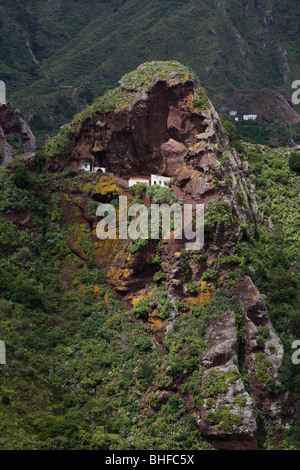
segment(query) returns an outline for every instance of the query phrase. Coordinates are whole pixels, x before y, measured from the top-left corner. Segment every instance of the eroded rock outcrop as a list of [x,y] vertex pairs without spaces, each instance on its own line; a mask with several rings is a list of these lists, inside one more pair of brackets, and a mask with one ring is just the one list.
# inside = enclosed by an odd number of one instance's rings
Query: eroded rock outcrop
[[[61,172],[70,167],[78,169],[86,162],[106,168],[107,174],[81,188],[70,188],[69,194],[83,221],[92,231],[95,265],[104,270],[106,282],[119,294],[125,308],[130,312],[143,301],[149,329],[154,343],[160,346],[175,320],[182,312],[176,308],[176,301],[180,301],[187,315],[195,308],[199,308],[211,299],[220,285],[225,285],[229,268],[235,269],[233,261],[237,240],[253,235],[258,216],[254,185],[246,181],[250,171],[247,162],[241,162],[236,151],[231,148],[217,113],[193,75],[176,62],[163,64],[155,63],[159,71],[153,73],[153,64],[145,64],[121,80],[120,87],[97,101],[92,107],[79,116],[45,147],[48,169],[52,172]],[[205,337],[208,347],[201,360],[201,381],[203,404],[200,408],[194,404],[191,390],[184,397],[188,411],[195,419],[202,434],[215,448],[256,449],[256,433],[255,406],[268,422],[277,423],[283,397],[276,396],[272,391],[271,382],[276,379],[283,355],[283,348],[271,324],[264,300],[248,277],[242,282],[236,283],[231,290],[239,299],[243,309],[246,365],[249,375],[249,389],[239,370],[240,353],[235,312],[226,311],[210,325]],[[86,210],[87,199],[105,203],[121,195],[130,196],[130,190],[117,182],[138,175],[148,176],[154,173],[172,177],[172,189],[178,201],[191,204],[204,204],[206,216],[205,244],[201,252],[184,253],[185,240],[151,240],[135,250],[131,240],[99,240],[96,235],[97,218]],[[156,304],[151,308],[146,301],[152,294],[153,276],[159,270],[159,286],[164,286],[175,308],[170,316],[161,316]],[[175,390],[155,384],[151,390],[155,395],[155,407],[161,407]],[[85,257],[80,248],[79,237],[75,234],[67,240],[71,250],[85,262]],[[77,221],[69,206],[64,209],[67,214],[65,222],[69,227]],[[150,411],[146,400],[142,407],[143,416]],[[148,208],[151,201],[145,194],[143,201]],[[182,377],[178,377],[176,385],[179,390]],[[58,193],[59,198],[63,201],[63,193]],[[152,72],[147,75],[148,67]]]
[[281,411],[287,397],[284,395],[278,395],[274,393],[274,385],[277,378],[279,369],[282,364],[284,352],[283,346],[271,322],[265,300],[255,286],[250,278],[247,275],[244,280],[232,287],[232,292],[237,295],[241,302],[244,318],[244,325],[246,349],[245,351],[250,385],[255,400],[264,417],[269,421],[274,423],[281,422]]
[[[16,148],[17,146],[20,153],[32,153],[36,151],[36,143],[34,135],[27,124],[23,119],[19,111],[11,109],[10,105],[2,104],[0,107],[0,154],[2,158],[0,163],[3,165],[12,161],[13,157],[17,152]],[[15,147],[8,141],[14,139]]]
[[254,411],[254,403],[247,391],[238,368],[238,343],[237,328],[234,311],[227,311],[211,324],[206,334],[205,338],[209,345],[209,349],[202,358],[204,369],[202,383],[202,390],[204,401],[198,421],[198,425],[205,438],[217,449],[255,449],[257,445],[256,440],[257,429]]
[[[233,256],[235,243],[244,226],[252,233],[257,216],[257,209],[253,192],[249,191],[244,177],[243,166],[235,151],[230,149],[228,140],[216,111],[193,75],[177,62],[165,63],[158,62],[143,65],[120,81],[120,87],[97,101],[92,107],[76,118],[70,126],[63,129],[59,136],[46,145],[47,162],[50,172],[60,172],[69,167],[81,168],[83,161],[105,168],[110,175],[127,179],[135,175],[161,174],[173,178],[172,188],[178,198],[188,203],[208,204],[212,201],[225,204],[224,209],[232,217],[225,230],[223,220],[218,221],[215,235],[207,234],[204,257],[211,264],[217,261],[216,255],[209,249],[213,235],[217,247],[224,248]],[[148,273],[153,274],[146,261],[146,251],[153,254],[153,247],[147,246],[142,254],[133,256],[119,253],[115,260],[118,266],[111,264],[107,271],[114,287],[124,293],[132,293],[132,277],[139,273],[148,280]],[[184,241],[173,240],[164,244],[162,259],[167,265],[184,246]],[[181,275],[175,264],[164,270],[175,290]],[[200,281],[204,267],[195,271],[195,281]],[[99,202],[107,200],[106,195],[99,191],[99,196],[93,195]],[[119,273],[125,259],[123,275]],[[128,252],[128,244],[120,249]],[[99,259],[99,266],[104,267]]]

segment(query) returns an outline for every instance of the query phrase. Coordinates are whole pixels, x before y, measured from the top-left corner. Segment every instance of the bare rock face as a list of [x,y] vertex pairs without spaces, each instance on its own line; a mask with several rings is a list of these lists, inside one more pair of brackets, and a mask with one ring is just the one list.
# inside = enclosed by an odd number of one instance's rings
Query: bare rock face
[[287,59],[287,55],[288,55],[286,50],[279,46],[275,51],[274,53],[274,57],[278,68],[280,72],[282,79],[284,83],[287,81],[289,73],[290,73],[290,67]]
[[13,110],[7,105],[4,104],[0,106],[0,153],[2,157],[2,161],[1,164],[4,165],[12,161],[13,157],[16,153],[16,150],[8,143],[7,138],[18,137],[20,141],[21,151],[24,153],[34,153],[36,150],[36,143],[35,138],[29,127],[21,116],[19,110]]
[[277,395],[273,392],[273,385],[278,375],[278,371],[283,361],[284,350],[281,342],[275,331],[270,319],[265,301],[249,277],[245,277],[244,281],[239,283],[232,287],[232,293],[236,294],[240,299],[244,316],[244,325],[246,348],[246,358],[249,375],[250,386],[257,405],[266,419],[274,423],[280,422],[281,410],[286,398],[285,396]]
[[[119,296],[125,308],[129,311],[146,295],[147,288],[152,284],[154,273],[161,269],[161,285],[168,290],[168,299],[183,301],[188,315],[194,306],[200,307],[212,298],[222,278],[203,281],[204,272],[220,268],[220,254],[231,260],[235,254],[235,246],[245,230],[253,235],[258,214],[253,184],[249,189],[245,179],[249,174],[249,166],[241,162],[236,151],[231,149],[217,113],[193,77],[177,63],[156,63],[160,73],[145,74],[151,64],[143,65],[120,81],[120,87],[104,97],[65,128],[58,137],[45,145],[48,169],[53,172],[60,172],[70,167],[80,168],[85,161],[106,168],[108,174],[100,175],[92,190],[76,188],[76,195],[70,192],[72,199],[81,194],[84,201],[89,197],[98,202],[107,202],[110,194],[129,195],[130,190],[118,182],[136,175],[160,174],[172,178],[172,188],[177,198],[188,204],[204,204],[208,223],[202,252],[182,255],[185,240],[162,240],[159,248],[156,240],[150,240],[142,249],[132,250],[131,240],[99,240],[96,236],[97,218],[84,212],[84,202],[81,209],[85,221],[93,232],[95,264],[104,271],[106,280]],[[280,419],[276,414],[284,400],[272,393],[272,382],[276,379],[283,355],[283,348],[270,321],[265,302],[249,277],[230,289],[239,299],[243,310],[246,358],[252,399],[246,388],[238,367],[240,356],[236,319],[234,311],[227,311],[212,323],[206,333],[208,349],[201,358],[202,388],[203,407],[194,404],[191,390],[184,397],[188,411],[194,418],[205,439],[218,449],[255,449],[257,431],[254,408],[257,407],[265,419],[274,424]],[[149,329],[156,344],[161,344],[177,317],[178,311],[170,318],[160,318],[160,312],[153,310],[148,319]],[[153,390],[157,395],[157,407],[165,403],[173,390],[165,389],[156,384]],[[66,224],[70,226],[76,219],[66,207]],[[73,251],[79,246],[75,239],[67,241]],[[188,284],[191,278],[195,288],[192,293]],[[145,195],[143,202],[149,207],[150,200]],[[152,262],[159,256],[159,267]],[[179,378],[176,384],[179,390],[181,384]],[[226,273],[226,267],[222,267],[222,275]],[[210,214],[213,220],[209,226]],[[190,276],[187,280],[186,269]]]
[[236,111],[237,115],[241,120],[244,114],[252,114],[258,116],[258,120],[262,119],[263,121],[271,123],[279,119],[288,125],[291,124],[298,124],[300,121],[300,115],[291,105],[289,101],[285,99],[283,95],[273,90],[265,88],[266,89],[250,90],[234,90],[229,96],[226,103],[226,107],[228,111]]
[[237,340],[235,316],[233,310],[228,312],[226,312],[213,322],[206,334],[205,338],[208,342],[210,346],[209,349],[203,357],[203,365],[208,369],[212,367],[218,367],[224,365],[235,365],[237,362]]
[[88,115],[82,125],[76,129],[73,137],[71,154],[67,160],[60,155],[49,160],[49,167],[51,171],[60,171],[71,164],[78,167],[87,159],[107,168],[109,172],[120,177],[128,177],[135,174],[144,175],[151,173],[163,173],[167,176],[173,175],[178,163],[182,162],[188,146],[194,139],[196,135],[204,131],[207,127],[204,116],[193,112],[191,108],[187,106],[187,102],[194,92],[194,83],[188,77],[177,82],[169,76],[164,79],[157,77],[153,79],[150,90],[146,89],[134,95],[128,90],[131,101],[129,105],[121,107],[112,112],[101,114],[94,118]]
[[238,344],[237,329],[234,311],[227,311],[210,325],[205,338],[210,346],[203,358],[204,369],[202,383],[202,394],[204,398],[204,403],[198,423],[199,428],[207,441],[216,449],[256,449],[256,437],[257,428],[254,413],[254,404],[245,387],[237,366],[238,362],[237,348]]
[[[121,79],[119,88],[107,94],[60,132],[61,145],[57,145],[57,138],[46,145],[48,170],[59,173],[69,167],[81,168],[85,161],[105,168],[111,177],[127,179],[135,175],[144,176],[159,174],[172,178],[172,188],[178,198],[189,204],[204,204],[207,208],[210,202],[224,203],[231,216],[230,226],[225,228],[222,221],[218,222],[213,244],[234,254],[234,247],[244,225],[251,234],[257,217],[257,208],[254,195],[249,191],[244,177],[243,166],[235,151],[230,149],[228,139],[222,127],[218,114],[193,75],[176,62],[143,64],[135,71]],[[101,256],[108,251],[108,243],[99,241],[96,259],[97,266],[106,269],[108,283],[126,296],[146,287],[153,274],[151,266],[155,244],[150,243],[144,250],[131,256],[129,247],[124,245],[117,257],[107,263],[107,257]],[[162,260],[168,267],[165,277],[169,279],[171,291],[176,289],[177,282],[182,275],[176,263],[171,267],[170,262],[183,247],[185,242],[174,240],[164,244]],[[208,259],[214,256],[210,249],[213,234],[206,234],[204,256]],[[201,268],[195,275],[195,281],[201,281]],[[105,201],[105,194],[100,194],[97,201]]]

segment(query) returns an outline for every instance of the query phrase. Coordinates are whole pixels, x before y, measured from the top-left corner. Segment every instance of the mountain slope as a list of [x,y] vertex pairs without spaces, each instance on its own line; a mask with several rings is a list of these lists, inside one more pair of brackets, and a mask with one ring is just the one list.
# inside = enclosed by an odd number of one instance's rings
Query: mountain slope
[[[124,77],[119,88],[99,99],[50,141],[43,152],[24,162],[16,160],[0,172],[1,248],[0,279],[0,335],[7,345],[8,363],[0,377],[1,447],[28,449],[188,449],[227,448],[238,449],[299,447],[299,373],[290,356],[292,342],[299,335],[299,177],[289,169],[287,149],[272,150],[238,142],[238,154],[222,128],[218,115],[188,69],[176,62],[146,64]],[[118,209],[118,195],[127,195],[130,202],[171,201],[205,203],[205,244],[202,250],[184,251],[184,240],[152,240],[145,244],[128,240],[99,240],[96,236],[97,218],[95,214],[98,204],[110,202]],[[106,158],[107,169],[127,179],[133,171],[164,171],[173,179],[171,189],[129,188],[119,185],[113,174],[100,175],[78,170],[87,157],[92,161]],[[161,133],[153,132],[158,124]]]
[[[2,2],[0,13],[2,27],[1,44],[5,52],[1,65],[2,78],[7,81],[10,100],[22,108],[30,118],[36,116],[32,124],[41,133],[46,130],[56,129],[84,105],[116,84],[120,76],[147,60],[178,60],[192,67],[206,87],[218,109],[224,103],[227,95],[235,89],[273,88],[290,98],[290,84],[300,75],[299,60],[299,6],[297,1],[261,0],[193,1],[139,1],[131,0],[99,1],[26,2],[26,7],[21,2],[12,4],[8,0]],[[65,81],[70,88],[59,88]]]

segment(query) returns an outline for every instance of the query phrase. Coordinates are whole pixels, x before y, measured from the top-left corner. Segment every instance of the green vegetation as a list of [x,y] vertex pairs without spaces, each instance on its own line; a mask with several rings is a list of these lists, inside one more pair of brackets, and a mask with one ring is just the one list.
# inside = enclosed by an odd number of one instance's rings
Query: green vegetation
[[[290,354],[292,342],[299,337],[300,332],[299,315],[299,274],[300,261],[299,257],[300,247],[299,186],[300,182],[298,174],[290,169],[289,160],[289,149],[284,148],[278,149],[262,148],[249,144],[243,144],[243,151],[241,157],[250,163],[250,180],[256,183],[256,193],[259,205],[260,213],[263,217],[256,230],[256,235],[247,241],[241,241],[236,248],[236,254],[243,259],[241,274],[250,275],[260,292],[266,295],[269,310],[274,327],[282,342],[286,353],[279,376],[275,384],[270,375],[270,363],[263,352],[257,353],[255,360],[257,377],[272,390],[278,391],[289,390],[289,403],[293,404],[299,390],[300,378],[299,370],[291,362]],[[260,325],[258,329],[257,344],[264,348],[269,335],[269,329]],[[292,438],[292,431],[285,444]]]
[[218,202],[211,200],[209,203],[205,213],[205,231],[215,230],[218,222],[222,223],[224,227],[228,229],[232,223],[232,214],[229,207],[228,203],[224,201]]
[[206,91],[203,87],[196,87],[195,91],[198,96],[193,102],[194,107],[201,111],[209,107],[210,106],[209,101],[207,96]]
[[289,158],[289,166],[291,170],[297,173],[300,173],[300,152],[291,152],[291,154]]
[[130,188],[131,193],[138,199],[142,199],[148,187],[148,185],[144,183],[138,183],[136,184]]
[[[82,200],[78,187],[90,194],[97,177],[71,171],[55,177],[47,176],[41,166],[37,176],[30,175],[23,165],[12,174],[7,170],[0,171],[0,247],[2,256],[0,266],[0,318],[1,338],[7,345],[9,368],[3,368],[0,381],[1,448],[30,449],[190,449],[207,448],[192,417],[188,414],[184,400],[185,393],[192,392],[194,409],[207,404],[207,421],[229,432],[243,424],[243,418],[232,411],[231,405],[215,409],[216,398],[240,378],[247,384],[244,361],[242,317],[238,300],[227,289],[217,288],[214,297],[208,302],[176,320],[159,348],[152,341],[147,319],[165,321],[175,307],[181,312],[187,312],[187,303],[177,300],[171,301],[162,282],[161,256],[162,244],[157,245],[155,282],[133,308],[133,320],[126,312],[104,280],[103,271],[96,269],[90,228],[80,221],[65,226],[60,197],[67,203],[69,214]],[[258,227],[258,238],[238,243],[235,256],[219,253],[217,264],[206,270],[201,281],[219,282],[219,267],[229,266],[251,276],[263,292],[267,292],[273,321],[288,352],[290,342],[299,330],[297,295],[298,281],[291,267],[297,262],[298,222],[293,204],[299,177],[289,170],[288,159],[276,151],[267,149],[266,154],[252,146],[246,146],[248,160],[257,178],[259,201],[269,218],[267,197],[271,199],[274,212],[274,234],[264,236],[267,226]],[[209,373],[203,389],[209,398],[203,398],[201,359],[207,348],[204,337],[209,325],[228,309],[235,312],[239,335],[239,372]],[[263,352],[256,354],[256,374],[269,387],[289,388],[292,398],[299,392],[299,376],[287,357],[277,385],[269,378],[270,365]],[[220,222],[230,228],[233,217],[226,203],[210,203],[207,213],[210,231]],[[202,263],[201,255],[182,252],[179,260],[192,296],[197,293],[198,286],[191,278],[190,262],[196,255]],[[12,210],[24,217],[30,212],[30,231],[9,222],[5,215]],[[145,397],[155,380],[173,392],[167,402],[161,405],[158,392],[151,392]],[[297,445],[297,424],[288,434],[282,434],[285,446]],[[269,335],[268,328],[258,327],[258,343],[263,347]],[[279,242],[276,223],[281,225],[280,236],[288,241],[284,248]],[[242,408],[246,405],[244,397],[235,397],[235,405]],[[238,273],[229,271],[228,279],[238,278]],[[144,193],[145,188],[138,189],[135,198]],[[289,211],[281,211],[287,200]],[[141,406],[146,416],[140,419]],[[115,193],[109,195],[114,202]]]
[[[277,2],[262,10],[252,3],[245,9],[236,7],[236,2],[231,1],[226,4],[226,17],[213,2],[155,0],[151,2],[132,0],[124,2],[110,2],[106,0],[91,2],[87,0],[57,3],[53,0],[39,0],[27,3],[20,9],[18,4],[3,0],[0,11],[0,21],[7,26],[1,33],[1,78],[7,83],[9,100],[24,112],[29,112],[33,117],[30,124],[40,143],[46,133],[54,134],[77,113],[107,91],[117,86],[119,78],[138,67],[142,63],[152,61],[170,61],[168,70],[173,71],[172,62],[176,60],[192,68],[200,78],[213,102],[220,109],[229,93],[236,89],[259,89],[267,86],[291,97],[290,80],[283,81],[274,53],[279,45],[288,52],[288,61],[295,77],[300,76],[300,69],[297,61],[299,46],[297,14],[291,15],[291,11],[297,12],[297,0]],[[252,34],[261,28],[266,8],[273,11],[272,33],[264,38],[265,47],[261,48],[261,38]],[[141,70],[138,74],[126,75],[126,86],[140,87],[148,84],[149,77]],[[185,74],[188,69],[184,68],[178,72]],[[159,73],[165,74],[167,69],[163,68]],[[30,49],[26,44],[28,39]]]
[[97,99],[93,104],[87,111],[91,111],[92,115],[95,116],[98,114],[107,114],[125,105],[126,106],[130,104],[134,96],[134,93],[128,93],[125,91],[121,91],[118,87],[108,92],[104,95]]
[[[154,61],[145,63],[140,67],[124,76],[120,81],[121,88],[128,91],[135,91],[133,92],[141,91],[144,86],[149,91],[151,84],[153,75],[163,79],[168,75],[172,74],[172,78],[177,74],[181,78],[187,77],[197,82],[197,77],[193,73],[193,72],[186,67],[174,61]],[[195,91],[199,94],[199,104],[194,103],[195,107],[199,107],[203,101],[205,96],[205,90],[200,88]]]
[[21,137],[18,134],[17,136],[11,137],[7,137],[7,143],[13,148],[16,153],[16,155],[19,155],[23,153],[23,146]]
[[266,360],[263,353],[257,353],[255,356],[255,360],[256,374],[260,381],[265,384],[269,385],[271,381],[270,376],[268,373],[269,369],[271,366],[271,362]]
[[[133,310],[133,315],[138,319],[142,319],[147,320],[149,316],[152,312],[157,311],[160,318],[164,320],[168,318],[173,308],[173,304],[168,298],[168,292],[165,288],[161,287],[155,287],[150,291],[148,296],[139,301],[135,306]],[[160,271],[154,275],[154,281],[159,282],[162,278],[162,272]]]
[[60,132],[49,141],[45,146],[43,150],[46,158],[51,158],[66,153],[70,148],[71,143],[70,136],[75,132],[71,125],[66,125],[61,128]]
[[[36,177],[31,176],[32,184],[15,186],[20,180],[6,170],[0,170],[0,248],[1,252],[0,271],[0,319],[1,339],[6,342],[8,365],[1,368],[0,389],[1,449],[115,449],[190,449],[207,448],[194,421],[188,414],[183,398],[177,393],[170,397],[166,405],[159,406],[142,420],[139,415],[145,394],[156,377],[163,382],[173,382],[182,368],[187,367],[191,374],[199,368],[200,355],[204,347],[192,322],[198,323],[197,318],[183,320],[182,327],[168,335],[163,351],[152,344],[148,328],[142,321],[132,321],[104,280],[103,272],[95,267],[89,227],[80,223],[71,227],[51,221],[52,215],[61,209],[56,191],[69,195],[68,214],[76,204],[67,188],[87,186],[86,175],[60,175],[53,179],[43,173]],[[148,312],[156,310],[162,319],[168,318],[173,306],[164,288],[156,287],[149,301]],[[18,208],[23,218],[30,212],[30,234],[25,228],[9,223],[4,215],[14,207]],[[184,349],[181,362],[177,364],[173,354],[174,348]],[[171,374],[159,377],[163,362]],[[195,377],[194,382],[188,378],[190,387],[195,387],[199,380]],[[147,406],[157,402],[154,396]],[[60,277],[61,269],[65,274],[65,280]],[[88,184],[94,183],[90,174]],[[75,247],[79,257],[70,247]],[[142,311],[143,304],[137,306]]]
[[230,386],[234,384],[240,378],[240,374],[234,370],[227,372],[212,370],[207,375],[206,379],[204,383],[204,388],[205,392],[209,395],[209,397],[215,398],[219,395],[221,395],[228,392]]
[[208,411],[206,416],[206,420],[213,424],[218,424],[221,429],[225,431],[232,432],[235,426],[241,426],[243,423],[243,416],[238,415],[231,413],[231,406],[227,406],[214,412]]
[[258,345],[263,346],[268,338],[270,333],[269,329],[267,327],[260,325],[258,326],[258,330],[259,336],[258,334],[257,341],[256,339]]
[[147,195],[151,200],[153,202],[157,204],[171,204],[176,201],[176,197],[172,189],[163,187],[156,185],[154,185],[149,187],[147,191]]

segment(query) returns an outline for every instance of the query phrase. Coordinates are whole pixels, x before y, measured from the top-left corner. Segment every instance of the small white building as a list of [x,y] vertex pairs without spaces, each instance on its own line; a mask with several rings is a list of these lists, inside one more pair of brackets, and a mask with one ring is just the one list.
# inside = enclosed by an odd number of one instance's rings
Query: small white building
[[243,120],[246,121],[251,120],[255,120],[257,119],[257,115],[243,115]]
[[171,182],[171,178],[158,175],[151,175],[151,185],[158,185],[162,187],[169,187]]
[[106,168],[97,166],[95,166],[93,170],[93,173],[106,173]]
[[143,183],[147,185],[151,184],[149,178],[141,177],[132,177],[131,179],[130,177],[128,184],[129,182],[129,187],[131,187],[138,183]]
[[82,166],[81,168],[86,171],[90,171],[91,173],[92,169],[92,164],[88,162],[84,162],[83,164],[82,162]]
[[233,110],[232,109],[229,113],[229,114],[231,117],[235,117],[237,115],[237,111]]

